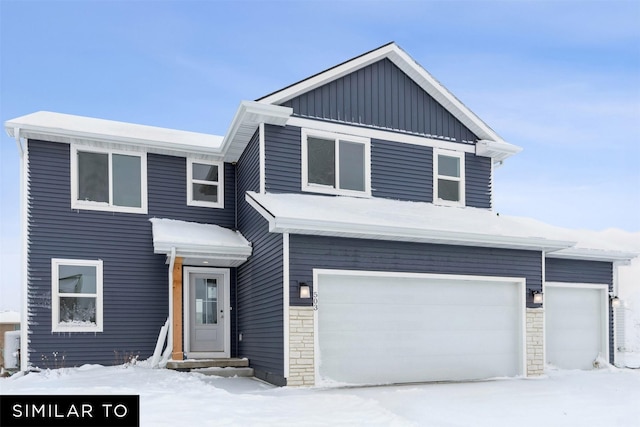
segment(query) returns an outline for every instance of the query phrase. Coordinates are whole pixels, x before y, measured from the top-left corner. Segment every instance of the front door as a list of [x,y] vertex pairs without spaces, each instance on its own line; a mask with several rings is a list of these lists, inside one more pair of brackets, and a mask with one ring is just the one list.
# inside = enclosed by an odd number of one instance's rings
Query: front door
[[189,309],[190,317],[189,334],[190,352],[225,352],[225,295],[224,276],[220,274],[200,273],[190,273],[189,278]]

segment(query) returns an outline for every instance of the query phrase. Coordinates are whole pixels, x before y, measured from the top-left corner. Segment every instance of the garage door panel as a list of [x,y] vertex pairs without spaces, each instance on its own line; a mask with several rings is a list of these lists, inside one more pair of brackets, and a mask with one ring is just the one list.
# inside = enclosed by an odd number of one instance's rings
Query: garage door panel
[[547,362],[558,367],[568,369],[592,369],[594,360],[599,356],[606,356],[606,287],[588,287],[555,285],[545,287],[545,338]]
[[507,315],[514,318],[519,315],[518,308],[498,306],[485,307],[473,306],[457,306],[459,311],[452,310],[451,306],[423,306],[348,304],[328,305],[323,298],[320,302],[324,316],[323,329],[336,331],[345,330],[358,330],[361,322],[351,322],[345,323],[340,315],[344,311],[356,312],[362,323],[377,324],[380,330],[396,331],[411,328],[422,330],[457,330],[461,328],[478,331],[492,329],[510,331],[514,328],[509,324],[505,324],[504,320]]
[[380,383],[476,379],[521,374],[523,299],[522,287],[516,283],[494,282],[489,279],[477,281],[444,279],[325,275],[318,278],[318,313],[319,372],[322,378],[349,383]]

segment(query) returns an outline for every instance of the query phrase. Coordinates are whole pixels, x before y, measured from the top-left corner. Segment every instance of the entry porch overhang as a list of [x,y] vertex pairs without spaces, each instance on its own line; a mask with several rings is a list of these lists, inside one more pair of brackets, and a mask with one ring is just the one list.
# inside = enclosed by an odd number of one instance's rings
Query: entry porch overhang
[[174,248],[176,257],[182,257],[182,265],[229,267],[237,267],[246,261],[252,252],[251,243],[245,239],[240,232],[211,224],[203,224],[170,219],[150,218],[152,224],[154,253],[167,255],[169,258]]

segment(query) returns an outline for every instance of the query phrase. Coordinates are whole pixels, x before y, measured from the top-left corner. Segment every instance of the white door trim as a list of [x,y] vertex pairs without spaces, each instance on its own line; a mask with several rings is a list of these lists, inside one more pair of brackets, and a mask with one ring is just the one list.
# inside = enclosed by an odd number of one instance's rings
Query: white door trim
[[502,282],[506,284],[514,284],[519,287],[520,299],[518,308],[520,312],[520,375],[526,376],[527,359],[526,336],[526,278],[522,277],[485,276],[469,275],[447,274],[418,273],[404,272],[382,271],[350,270],[326,269],[319,269],[313,268],[313,280],[314,334],[314,365],[316,385],[321,377],[319,369],[320,365],[319,337],[318,320],[318,305],[321,304],[321,286],[319,286],[319,280],[320,276],[336,275],[341,276],[382,277],[395,277],[438,280],[494,282]]
[[[609,289],[609,285],[605,284],[597,284],[554,282],[545,282],[544,287],[545,301],[546,299],[546,287],[559,287],[581,289],[591,289],[600,290],[602,294],[601,303],[601,315],[602,313],[601,325],[603,333],[603,337],[601,337],[601,346],[603,350],[603,356],[606,360],[608,364],[610,359],[609,344],[610,331],[609,324],[609,300],[608,296]],[[546,327],[544,333],[545,362],[546,364],[546,351],[547,347],[546,340]],[[544,314],[544,324],[546,325],[547,321],[546,319],[547,313],[545,309]]]
[[[230,335],[231,325],[230,288],[230,269],[226,268],[192,267],[187,266],[183,266],[183,329],[184,351],[188,358],[230,358],[230,349],[231,339]],[[190,306],[189,302],[190,298],[190,283],[189,276],[194,273],[197,274],[217,274],[223,276],[224,296],[223,306],[224,324],[224,351],[220,352],[194,352],[190,351]]]

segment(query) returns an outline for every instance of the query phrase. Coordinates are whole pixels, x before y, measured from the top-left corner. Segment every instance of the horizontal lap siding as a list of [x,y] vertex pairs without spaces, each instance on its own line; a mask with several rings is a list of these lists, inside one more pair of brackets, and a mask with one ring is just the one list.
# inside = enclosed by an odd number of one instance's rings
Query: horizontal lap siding
[[289,193],[301,193],[301,130],[299,127],[289,126],[279,127],[281,126],[265,125],[265,186],[267,192],[276,193],[284,192]]
[[[167,267],[164,255],[153,254],[152,233],[149,217],[166,217],[201,222],[216,222],[226,226],[233,225],[233,204],[230,211],[186,207],[186,160],[182,158],[149,154],[147,159],[149,215],[76,210],[70,209],[70,150],[69,145],[38,141],[29,141],[29,185],[28,224],[29,240],[28,249],[29,347],[29,360],[33,365],[42,367],[71,366],[87,363],[111,364],[121,363],[131,356],[146,358],[152,354],[158,334],[168,315]],[[104,333],[51,333],[51,262],[52,258],[103,260],[103,274]],[[233,183],[233,167],[227,179]],[[233,192],[233,184],[228,189]]]
[[[291,305],[310,305],[311,301],[297,298],[296,282],[312,283],[313,277],[312,272],[313,268],[443,274],[521,277],[526,278],[527,290],[540,290],[542,286],[541,269],[542,258],[540,252],[503,249],[442,245],[415,243],[298,235],[290,235],[290,253]],[[527,291],[527,298],[529,303],[530,297]]]
[[317,118],[339,122],[349,123],[422,135],[464,143],[474,143],[478,138],[456,118],[412,80],[407,75],[388,59],[384,59],[301,95],[282,104],[294,109],[294,115]]
[[481,157],[470,153],[466,153],[465,158],[465,175],[466,187],[465,192],[466,206],[491,209],[491,194],[492,190],[491,165],[492,159],[487,157]]
[[[609,291],[613,291],[613,264],[609,262],[564,259],[546,258],[545,263],[545,281],[550,282],[577,283],[590,284],[607,284]],[[613,311],[609,304],[609,352],[610,358],[609,362],[613,363],[615,354],[614,347],[614,334]]]
[[238,202],[238,228],[252,244],[252,254],[246,262],[237,269],[237,298],[238,334],[242,334],[243,340],[238,342],[239,355],[248,358],[258,377],[279,385],[285,385],[284,372],[283,269],[282,235],[269,233],[267,221],[244,200],[244,194],[248,191],[259,191],[259,156],[258,133],[255,134],[237,164],[239,198]]
[[371,175],[372,196],[377,197],[423,202],[433,202],[433,149],[430,147],[392,142],[374,139],[371,143]]

